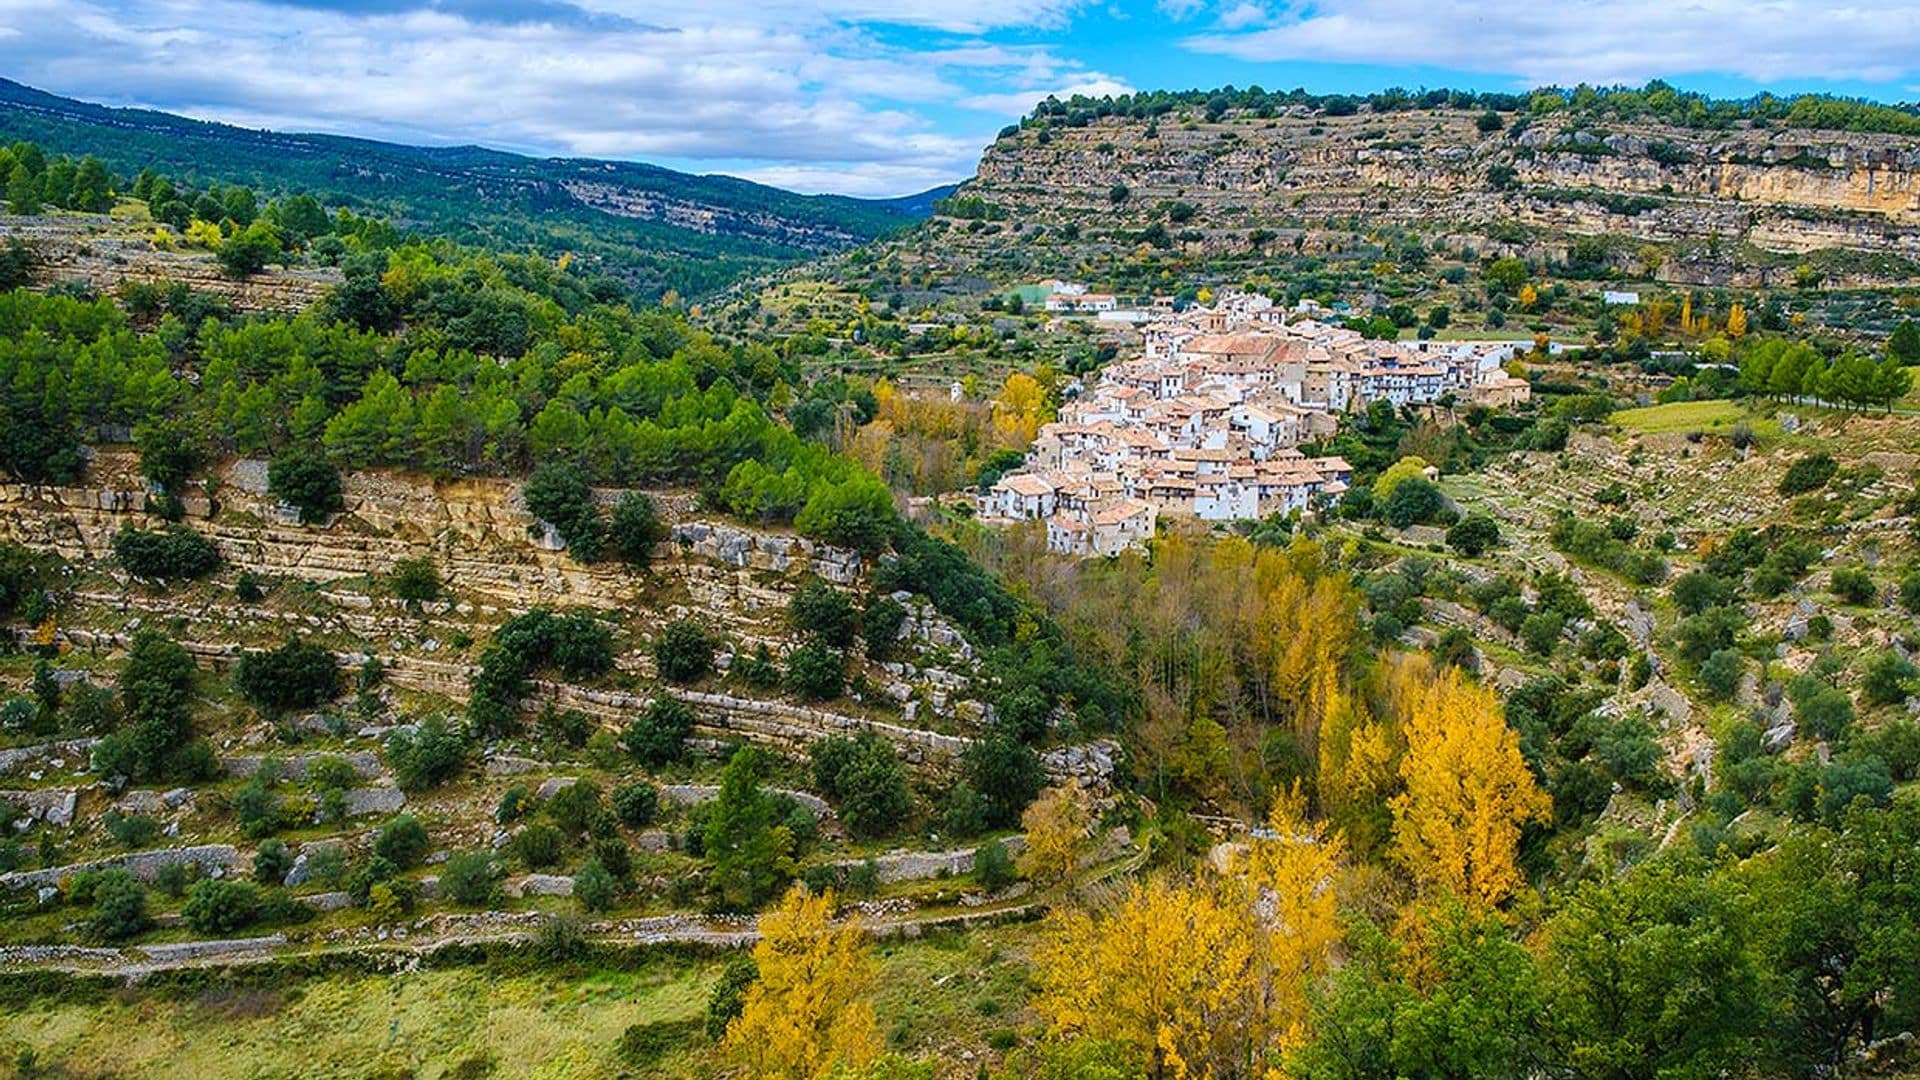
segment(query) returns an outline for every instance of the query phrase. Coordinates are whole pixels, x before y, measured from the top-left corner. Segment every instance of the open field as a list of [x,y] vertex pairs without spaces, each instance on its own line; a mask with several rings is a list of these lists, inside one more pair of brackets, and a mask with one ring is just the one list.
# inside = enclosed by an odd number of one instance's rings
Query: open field
[[1721,432],[1730,429],[1734,424],[1751,415],[1735,401],[1722,399],[1673,403],[1638,408],[1614,413],[1611,421],[1627,431],[1642,434],[1662,434],[1693,431]]

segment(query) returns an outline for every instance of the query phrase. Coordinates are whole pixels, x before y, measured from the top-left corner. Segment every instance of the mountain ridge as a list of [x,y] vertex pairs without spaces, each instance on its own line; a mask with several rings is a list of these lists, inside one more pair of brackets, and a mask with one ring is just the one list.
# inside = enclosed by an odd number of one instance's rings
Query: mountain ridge
[[650,163],[562,157],[539,158],[475,145],[423,146],[325,133],[281,132],[201,120],[152,109],[113,107],[65,97],[0,78],[0,137],[32,140],[53,151],[96,155],[113,171],[130,174],[146,167],[198,182],[243,183],[271,193],[306,191],[334,206],[381,214],[417,231],[495,247],[572,251],[647,293],[705,293],[784,264],[860,245],[925,216],[950,185],[894,199],[874,200],[838,195],[804,195],[722,174],[687,174]]

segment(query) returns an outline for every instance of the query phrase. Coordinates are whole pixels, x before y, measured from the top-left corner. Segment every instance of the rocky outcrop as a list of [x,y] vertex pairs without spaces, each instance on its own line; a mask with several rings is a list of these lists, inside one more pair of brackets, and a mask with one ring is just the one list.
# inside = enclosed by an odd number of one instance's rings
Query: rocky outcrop
[[97,215],[64,215],[40,217],[0,216],[0,241],[18,238],[34,251],[36,279],[46,284],[79,285],[95,293],[113,294],[129,283],[151,284],[162,289],[174,284],[221,296],[240,311],[296,312],[312,305],[342,278],[338,269],[326,267],[273,268],[238,280],[224,274],[211,253],[157,244],[151,231],[141,233],[123,222]]
[[232,845],[211,844],[140,852],[70,865],[0,874],[0,891],[57,886],[59,882],[77,873],[122,869],[142,880],[152,881],[163,867],[174,865],[186,865],[199,868],[201,872],[217,876],[229,870],[237,860],[237,851]]
[[[1611,237],[1602,256],[1626,269],[1637,256],[1635,241],[1670,245],[1675,255],[1660,268],[1660,277],[1678,283],[1760,286],[1790,283],[1798,256],[1832,250],[1875,255],[1828,269],[1828,280],[1862,285],[1907,277],[1920,262],[1920,139],[1896,135],[1745,126],[1717,131],[1611,121],[1604,128],[1564,115],[1535,118],[1521,131],[1480,132],[1472,112],[1436,110],[1347,116],[1230,117],[1219,122],[1167,117],[1155,123],[1120,117],[1007,135],[985,150],[976,179],[963,189],[1025,222],[1075,221],[1082,230],[1137,229],[1165,219],[1167,203],[1178,200],[1196,209],[1179,227],[1183,245],[1203,251],[1245,251],[1254,228],[1308,255],[1338,251],[1354,234],[1331,223],[1355,220],[1439,228],[1448,239],[1493,251],[1520,241],[1534,257],[1562,259],[1579,237]],[[944,234],[958,244],[997,242],[956,228]],[[1515,241],[1512,224],[1527,226],[1531,240]]]

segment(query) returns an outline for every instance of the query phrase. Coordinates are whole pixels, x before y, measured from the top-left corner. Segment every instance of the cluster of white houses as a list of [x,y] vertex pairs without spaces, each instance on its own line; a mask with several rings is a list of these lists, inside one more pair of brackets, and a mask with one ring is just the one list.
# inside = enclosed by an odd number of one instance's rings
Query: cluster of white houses
[[1005,476],[991,488],[983,512],[999,519],[1045,519],[1051,549],[1066,554],[1109,554],[1150,538],[1161,514],[1215,521],[1255,519],[1307,508],[1345,492],[1352,468],[1339,457],[1305,458],[1297,445],[1334,433],[1340,416],[1384,400],[1398,407],[1430,406],[1448,399],[1504,406],[1526,401],[1530,387],[1504,370],[1514,346],[1502,344],[1372,341],[1353,331],[1285,313],[1262,296],[1230,295],[1216,305],[1162,318],[1144,327],[1145,355],[1104,368],[1099,381],[1063,407],[1059,420],[1041,427],[1021,471]]

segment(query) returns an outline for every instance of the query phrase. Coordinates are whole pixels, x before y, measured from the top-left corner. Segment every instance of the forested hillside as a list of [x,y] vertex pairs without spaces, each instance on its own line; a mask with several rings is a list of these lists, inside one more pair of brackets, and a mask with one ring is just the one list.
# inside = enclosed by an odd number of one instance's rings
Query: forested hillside
[[197,186],[238,183],[269,195],[309,194],[328,204],[386,218],[412,230],[503,250],[533,250],[552,257],[566,251],[654,296],[670,288],[694,296],[808,255],[851,247],[924,215],[928,199],[862,200],[836,196],[804,196],[724,176],[695,176],[640,163],[573,159],[539,159],[474,147],[417,147],[326,135],[277,133],[197,121],[154,111],[101,107],[0,80],[0,137],[33,141],[56,153],[91,154],[119,174],[155,169]]

